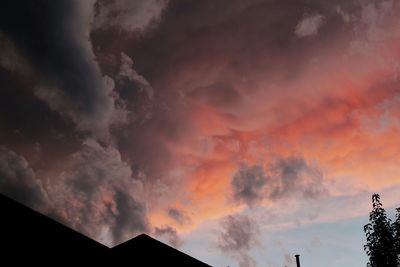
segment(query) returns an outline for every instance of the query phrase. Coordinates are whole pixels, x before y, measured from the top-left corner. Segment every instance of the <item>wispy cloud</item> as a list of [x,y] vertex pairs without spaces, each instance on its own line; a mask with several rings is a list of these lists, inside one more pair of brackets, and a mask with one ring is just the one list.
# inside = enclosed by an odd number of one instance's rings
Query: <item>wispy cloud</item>
[[221,225],[222,229],[219,236],[218,243],[218,248],[222,251],[231,255],[238,260],[240,266],[247,267],[251,267],[256,266],[256,262],[248,253],[253,247],[259,244],[257,236],[259,231],[257,222],[247,216],[243,215],[235,214],[237,215],[230,215],[221,219]]
[[322,26],[324,21],[324,16],[321,14],[316,13],[316,14],[309,15],[305,15],[298,23],[295,28],[295,34],[299,37],[304,37],[316,35],[318,34],[318,32]]
[[183,242],[183,240],[179,237],[177,232],[175,228],[173,228],[170,226],[163,226],[161,227],[155,227],[154,230],[154,235],[162,240],[164,240],[168,243],[174,247],[178,248],[182,246]]

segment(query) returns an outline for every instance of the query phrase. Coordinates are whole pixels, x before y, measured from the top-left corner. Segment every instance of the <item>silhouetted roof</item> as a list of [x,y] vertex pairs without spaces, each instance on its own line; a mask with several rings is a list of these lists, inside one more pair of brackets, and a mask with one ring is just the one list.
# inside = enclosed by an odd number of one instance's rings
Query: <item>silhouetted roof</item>
[[23,205],[5,196],[0,193],[0,210],[2,215],[0,219],[0,242],[1,246],[0,261],[0,266],[18,266],[23,265],[58,266],[68,264],[75,266],[80,266],[85,263],[91,266],[98,265],[103,266],[107,265],[114,266],[195,266],[210,266],[198,260],[144,234],[138,236],[111,249]]
[[[133,257],[137,258],[141,264],[145,264],[142,266],[155,266],[161,260],[165,265],[163,266],[194,266],[203,267],[210,266],[194,258],[171,247],[145,234],[142,234],[136,237],[113,248],[112,249],[113,257],[125,262]],[[146,257],[141,257],[141,255],[146,255]]]

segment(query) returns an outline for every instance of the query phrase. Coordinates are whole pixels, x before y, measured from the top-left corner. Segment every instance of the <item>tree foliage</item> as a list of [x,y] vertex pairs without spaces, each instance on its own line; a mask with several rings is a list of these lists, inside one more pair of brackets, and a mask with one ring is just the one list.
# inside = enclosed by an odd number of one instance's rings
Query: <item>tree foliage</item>
[[371,212],[370,211],[369,223],[364,226],[364,230],[367,240],[367,244],[363,247],[369,257],[369,263],[366,265],[369,267],[394,267],[398,266],[397,255],[395,245],[395,234],[390,219],[388,218],[381,202],[379,194],[373,194],[372,199],[373,208]]
[[394,245],[397,256],[397,266],[400,266],[400,207],[396,209],[396,217],[395,221],[392,226],[394,238]]

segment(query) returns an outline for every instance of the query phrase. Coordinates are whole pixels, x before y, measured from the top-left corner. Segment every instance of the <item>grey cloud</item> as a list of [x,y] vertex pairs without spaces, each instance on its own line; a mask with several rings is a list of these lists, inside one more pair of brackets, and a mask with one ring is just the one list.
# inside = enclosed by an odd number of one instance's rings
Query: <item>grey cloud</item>
[[308,164],[302,157],[290,157],[285,159],[280,159],[270,167],[270,173],[271,173],[268,192],[269,198],[273,199],[277,199],[290,196],[292,194],[299,194],[306,198],[315,198],[327,192],[323,178],[323,173],[317,168]]
[[258,227],[253,220],[247,216],[243,215],[229,215],[221,220],[222,231],[219,236],[219,241],[218,246],[222,251],[227,252],[246,251],[250,249],[257,244],[257,239]]
[[161,227],[155,227],[154,231],[154,235],[159,238],[164,239],[165,239],[165,241],[174,247],[179,247],[184,243],[178,235],[176,229],[169,226],[163,226]]
[[265,170],[262,166],[256,165],[250,167],[246,165],[241,166],[232,179],[233,200],[240,203],[244,203],[251,207],[258,203],[264,199],[279,200],[277,199],[288,198],[292,195],[300,196],[307,199],[311,199],[316,198],[328,192],[323,179],[323,173],[315,166],[310,165],[301,157],[290,157],[278,159]]
[[46,193],[43,188],[41,182],[37,179],[34,171],[29,165],[25,158],[3,147],[0,147],[0,192],[22,203],[40,211],[44,211],[47,205]]
[[337,14],[342,18],[345,23],[349,23],[351,19],[351,15],[342,10],[343,9],[339,6],[337,6],[336,9]]
[[129,56],[124,53],[121,53],[121,64],[120,69],[119,76],[124,77],[131,81],[133,81],[139,84],[140,88],[140,89],[145,91],[149,99],[152,99],[154,92],[154,90],[148,81],[142,76],[135,71],[133,67],[133,61]]
[[243,202],[250,206],[252,206],[257,203],[261,201],[264,197],[264,187],[266,184],[268,179],[266,176],[262,167],[257,165],[250,167],[244,164],[239,170],[232,178],[233,197],[235,201],[239,202]]
[[112,230],[114,242],[119,242],[124,241],[131,238],[133,233],[138,232],[145,232],[149,231],[149,222],[147,221],[145,205],[124,191],[116,190],[114,198],[116,205],[115,207],[117,211],[115,218],[115,223],[113,226]]
[[254,247],[259,244],[257,236],[259,231],[259,228],[255,221],[249,217],[244,215],[237,214],[224,217],[221,221],[221,225],[222,229],[220,233],[218,238],[218,242],[217,246],[221,251],[230,255],[235,258],[238,262],[240,266],[247,267],[251,267],[256,266],[254,260],[248,252]]
[[176,208],[169,208],[167,211],[168,216],[174,220],[178,223],[182,225],[189,223],[191,221],[189,216],[188,216],[182,211]]
[[137,1],[123,0],[100,0],[97,4],[96,15],[94,19],[94,28],[103,28],[118,27],[128,31],[143,31],[153,23],[157,23],[160,19],[161,14],[168,4],[168,0],[141,0]]
[[56,183],[49,188],[49,196],[54,204],[55,214],[68,225],[97,240],[106,229],[109,233],[108,245],[114,245],[127,240],[135,234],[149,231],[146,206],[140,199],[141,183],[132,177],[132,172],[129,166],[122,160],[118,150],[111,146],[103,146],[93,140],[89,139],[84,144],[82,150],[72,155],[70,161],[66,163],[67,170],[61,174]]
[[315,13],[317,14],[306,15],[299,21],[295,29],[295,34],[299,37],[303,37],[312,36],[317,34],[324,21],[324,16],[321,14]]

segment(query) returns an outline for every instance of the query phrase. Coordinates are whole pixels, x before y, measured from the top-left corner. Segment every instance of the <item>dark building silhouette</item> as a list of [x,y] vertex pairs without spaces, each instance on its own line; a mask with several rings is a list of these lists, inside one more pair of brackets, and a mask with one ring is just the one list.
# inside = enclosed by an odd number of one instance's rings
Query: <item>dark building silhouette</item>
[[113,248],[109,248],[17,202],[1,194],[0,195],[0,266],[40,266],[80,266],[85,263],[91,266],[98,265],[103,266],[107,265],[112,266],[187,266],[204,267],[208,265],[144,234],[138,236]]
[[[116,259],[120,262],[128,262],[132,257],[143,266],[161,266],[157,264],[162,261],[164,266],[186,266],[203,267],[210,266],[163,243],[144,234],[138,236],[111,249],[112,258]],[[146,257],[141,257],[141,255],[146,255]]]

